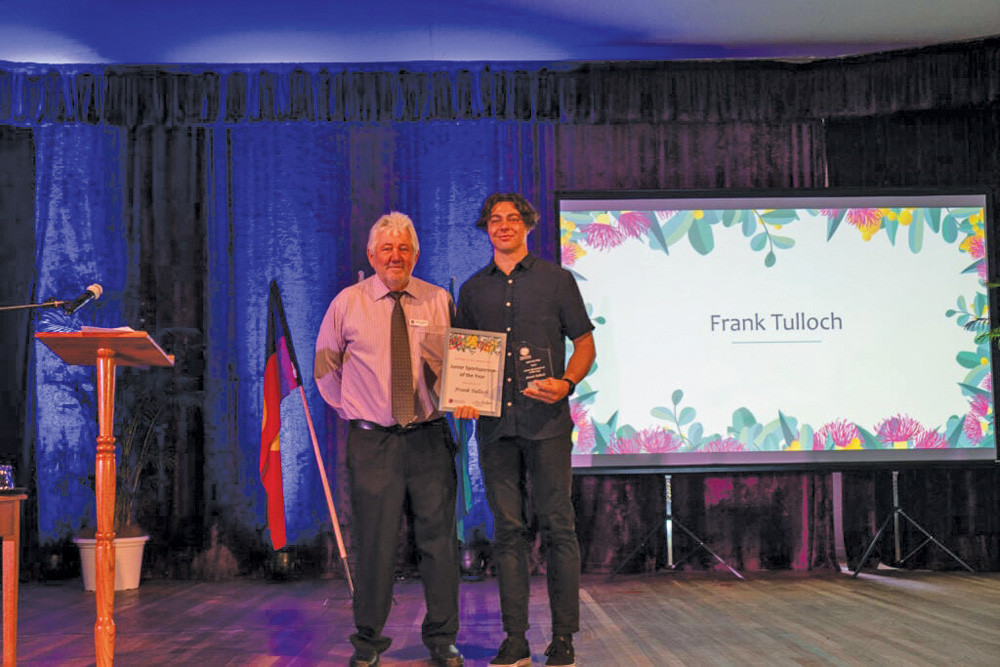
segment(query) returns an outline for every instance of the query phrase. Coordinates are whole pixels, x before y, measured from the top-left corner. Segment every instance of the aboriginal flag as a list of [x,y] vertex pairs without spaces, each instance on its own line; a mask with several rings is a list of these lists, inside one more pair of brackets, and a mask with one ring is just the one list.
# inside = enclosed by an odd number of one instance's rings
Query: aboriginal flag
[[280,402],[301,383],[300,376],[276,281],[271,281],[267,320],[266,358],[263,387],[263,412],[261,430],[260,475],[267,497],[267,513],[272,543],[275,550],[281,549],[286,542],[280,447],[279,442],[280,424]]

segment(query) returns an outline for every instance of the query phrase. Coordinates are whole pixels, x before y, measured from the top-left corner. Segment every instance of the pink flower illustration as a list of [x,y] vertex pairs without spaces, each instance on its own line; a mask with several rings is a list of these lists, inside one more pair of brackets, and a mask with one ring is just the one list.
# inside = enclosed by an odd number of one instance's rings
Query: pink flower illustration
[[744,450],[744,444],[735,438],[728,437],[723,439],[715,439],[708,442],[703,445],[702,450],[708,452],[736,452]]
[[966,416],[964,422],[964,432],[969,441],[977,445],[982,441],[984,433],[983,424],[978,416],[970,411]]
[[856,426],[852,423],[842,419],[828,424],[814,433],[813,442],[813,450],[825,450],[829,438],[836,448],[841,449],[860,449],[860,436]]
[[618,219],[618,228],[627,237],[637,238],[648,231],[651,223],[649,219],[645,213],[636,211],[626,211],[621,214]]
[[992,374],[988,373],[985,377],[981,384],[982,388],[986,389],[988,391],[992,391]]
[[883,212],[881,209],[871,208],[864,208],[862,209],[848,209],[846,216],[846,221],[860,231],[864,240],[870,240],[873,235],[881,228],[881,223]]
[[651,428],[640,431],[633,437],[641,446],[643,451],[653,453],[663,453],[677,451],[683,444],[683,440],[675,433],[662,428]]
[[897,415],[886,419],[877,425],[876,430],[879,437],[883,442],[903,442],[908,441],[922,432],[923,428],[917,421],[910,417],[905,415]]
[[618,454],[639,454],[644,452],[641,442],[636,438],[624,438],[612,437],[607,448],[607,452]]
[[588,453],[593,450],[595,443],[595,434],[594,427],[590,419],[586,409],[581,403],[571,403],[570,407],[571,417],[576,427],[577,438],[574,450],[579,453]]
[[564,242],[561,247],[561,262],[563,266],[573,266],[578,258],[582,255],[581,249],[577,244],[570,242]]
[[982,259],[985,255],[985,245],[983,237],[975,236],[970,236],[966,241],[965,245],[970,256],[975,259]]
[[914,448],[919,449],[935,449],[946,448],[948,444],[944,436],[936,431],[926,430],[916,437]]
[[976,395],[970,403],[970,413],[980,418],[984,418],[988,415],[990,406],[988,398],[982,395]]
[[606,250],[620,245],[625,239],[625,235],[618,229],[606,224],[594,223],[586,226],[583,231],[585,235],[587,244],[600,250]]

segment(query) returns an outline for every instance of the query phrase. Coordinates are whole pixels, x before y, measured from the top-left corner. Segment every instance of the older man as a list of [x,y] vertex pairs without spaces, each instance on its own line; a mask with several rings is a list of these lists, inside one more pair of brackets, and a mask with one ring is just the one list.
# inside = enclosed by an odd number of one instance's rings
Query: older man
[[412,507],[416,544],[420,554],[419,567],[425,594],[426,610],[421,635],[435,665],[458,667],[464,660],[454,645],[458,629],[458,568],[455,523],[456,480],[454,440],[437,407],[436,388],[441,371],[444,337],[454,306],[446,291],[410,275],[419,255],[418,238],[409,217],[395,211],[378,219],[371,229],[366,253],[376,275],[344,289],[333,299],[322,322],[317,341],[315,379],[323,397],[349,424],[346,455],[353,517],[353,539],[357,557],[353,611],[357,631],[350,637],[355,651],[350,663],[354,667],[370,667],[379,664],[379,656],[392,642],[382,634],[390,610],[399,526],[406,498]]
[[[496,667],[527,667],[532,661],[526,634],[528,628],[529,576],[528,508],[537,516],[544,549],[553,638],[546,651],[547,665],[565,667],[576,665],[572,636],[579,628],[579,590],[580,560],[571,495],[571,434],[573,429],[567,398],[589,371],[596,356],[591,323],[575,280],[567,270],[533,256],[527,249],[527,236],[539,219],[535,208],[517,193],[496,193],[485,200],[476,225],[486,231],[493,248],[493,260],[462,285],[456,322],[457,327],[503,332],[508,336],[501,417],[480,417],[478,424],[479,455],[488,501],[495,520],[494,556],[497,568],[503,629],[507,635],[490,664]],[[517,351],[524,349],[550,361],[551,376],[525,383],[517,376]],[[479,416],[470,405],[455,410],[455,417],[468,418]],[[573,342],[573,351],[564,368],[566,338]],[[528,478],[531,482],[531,498],[525,494]]]

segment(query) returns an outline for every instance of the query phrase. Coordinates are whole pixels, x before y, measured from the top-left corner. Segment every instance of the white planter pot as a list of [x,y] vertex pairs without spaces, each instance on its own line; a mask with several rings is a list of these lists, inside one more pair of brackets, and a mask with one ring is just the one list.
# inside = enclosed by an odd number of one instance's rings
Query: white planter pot
[[[134,589],[139,586],[142,560],[145,542],[149,539],[148,535],[136,537],[114,539],[115,561],[115,574],[114,591]],[[96,546],[97,540],[93,538],[76,538],[72,541],[77,544],[80,552],[82,576],[85,590],[90,591],[96,591]]]

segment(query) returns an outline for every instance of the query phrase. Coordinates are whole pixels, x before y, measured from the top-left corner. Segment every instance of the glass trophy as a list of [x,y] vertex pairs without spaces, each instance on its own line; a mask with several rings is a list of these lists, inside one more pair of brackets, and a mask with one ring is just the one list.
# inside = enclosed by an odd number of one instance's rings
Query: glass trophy
[[550,351],[548,347],[536,346],[524,341],[520,341],[514,347],[516,371],[519,391],[524,391],[531,382],[553,376],[553,370]]

